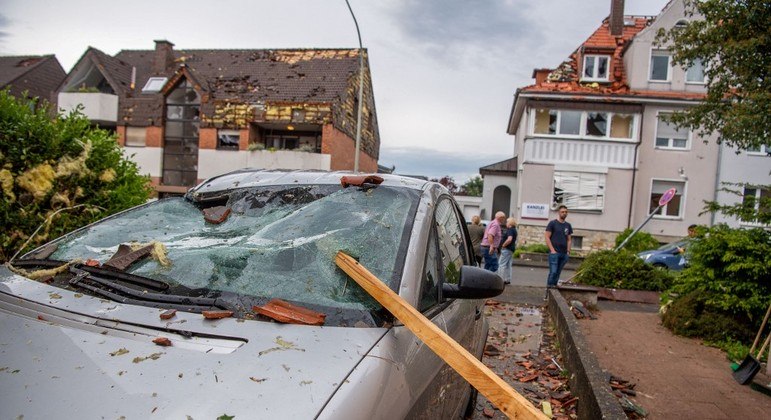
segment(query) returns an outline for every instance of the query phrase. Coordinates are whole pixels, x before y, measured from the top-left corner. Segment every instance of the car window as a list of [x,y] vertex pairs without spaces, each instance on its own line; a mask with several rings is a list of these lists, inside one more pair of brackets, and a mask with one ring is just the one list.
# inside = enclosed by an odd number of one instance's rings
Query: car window
[[658,250],[663,251],[673,251],[678,247],[682,248],[690,243],[690,239],[684,239],[672,243],[666,244],[661,246]]
[[432,307],[439,302],[439,283],[440,277],[438,272],[437,249],[436,236],[433,228],[430,234],[430,238],[428,242],[421,285],[420,298],[418,308],[421,312]]
[[449,199],[442,199],[436,204],[435,215],[435,223],[438,236],[438,242],[441,255],[442,267],[444,274],[444,281],[454,284],[458,284],[461,266],[468,264],[467,248],[464,242],[464,238],[463,230],[452,203]]
[[220,225],[205,222],[200,204],[181,198],[162,200],[105,220],[57,242],[58,248],[51,258],[61,260],[94,259],[104,263],[116,252],[120,244],[159,242],[165,246],[171,265],[165,266],[150,257],[132,264],[126,272],[160,280],[200,295],[215,296],[222,291],[248,297],[275,298],[335,308],[371,311],[380,309],[380,305],[336,267],[334,260],[339,249],[347,252],[393,289],[399,286],[409,234],[420,194],[418,190],[381,186],[372,189],[342,188],[338,185],[289,185],[237,190],[229,193],[220,203],[232,211]]

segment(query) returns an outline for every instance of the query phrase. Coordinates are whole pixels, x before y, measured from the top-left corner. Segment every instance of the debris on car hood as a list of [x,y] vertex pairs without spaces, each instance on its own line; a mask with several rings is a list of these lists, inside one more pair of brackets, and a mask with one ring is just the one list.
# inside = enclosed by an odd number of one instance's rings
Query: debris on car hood
[[280,299],[273,299],[262,306],[254,306],[253,311],[270,318],[283,323],[289,323],[311,325],[324,325],[326,314],[313,311],[309,309],[294,305]]

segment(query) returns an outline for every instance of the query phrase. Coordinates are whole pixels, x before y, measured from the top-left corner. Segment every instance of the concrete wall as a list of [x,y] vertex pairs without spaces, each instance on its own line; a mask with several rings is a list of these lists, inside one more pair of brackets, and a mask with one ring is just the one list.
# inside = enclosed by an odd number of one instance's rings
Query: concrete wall
[[118,96],[109,94],[101,93],[62,92],[58,94],[58,107],[66,112],[73,110],[79,105],[83,105],[82,113],[89,119],[98,122],[110,122],[114,123],[117,121],[118,107]]
[[[737,183],[748,183],[754,185],[771,185],[771,156],[755,152],[740,151],[737,155],[737,149],[724,144],[720,146],[719,167],[718,177],[719,181],[718,188],[723,187],[722,182]],[[742,197],[726,192],[718,191],[716,200],[722,204],[729,205],[741,203]],[[726,223],[733,227],[748,226],[754,226],[737,220],[732,217],[728,217],[718,213],[714,215],[714,223]],[[735,186],[725,186],[732,189],[742,189]]]
[[203,179],[244,168],[279,169],[330,170],[330,156],[325,154],[279,150],[275,151],[262,150],[258,151],[246,151],[199,149],[198,164],[198,178]]
[[714,200],[717,169],[718,148],[715,136],[706,139],[707,143],[693,133],[690,134],[689,148],[684,150],[673,150],[656,148],[655,141],[658,113],[678,109],[674,107],[646,105],[643,114],[643,130],[642,143],[639,149],[638,170],[634,188],[635,194],[633,213],[633,225],[636,226],[648,216],[652,179],[685,182],[684,206],[681,217],[667,219],[656,215],[643,229],[651,234],[670,237],[681,237],[686,235],[689,224],[701,224],[708,225],[712,222],[709,214],[698,216],[704,206],[703,200]]
[[666,46],[658,47],[653,45],[659,28],[670,29],[681,19],[691,20],[697,17],[686,18],[684,14],[684,5],[682,0],[673,0],[662,11],[651,25],[636,35],[632,43],[624,55],[624,62],[627,72],[628,81],[631,89],[648,90],[698,92],[702,93],[706,91],[704,83],[685,83],[685,69],[675,66],[670,69],[670,80],[665,82],[661,81],[649,81],[651,49],[666,49]]
[[471,217],[475,215],[480,215],[481,205],[482,201],[482,197],[464,196],[454,196],[455,200],[457,203],[466,221],[469,222],[471,221]]

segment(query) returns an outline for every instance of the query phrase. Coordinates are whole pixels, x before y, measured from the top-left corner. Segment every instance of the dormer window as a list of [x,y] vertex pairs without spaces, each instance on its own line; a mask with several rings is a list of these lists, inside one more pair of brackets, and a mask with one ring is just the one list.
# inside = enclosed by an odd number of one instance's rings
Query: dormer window
[[602,55],[586,55],[584,58],[583,74],[582,79],[584,81],[608,81],[610,56]]
[[155,93],[160,91],[167,81],[167,77],[150,77],[142,89],[142,93]]

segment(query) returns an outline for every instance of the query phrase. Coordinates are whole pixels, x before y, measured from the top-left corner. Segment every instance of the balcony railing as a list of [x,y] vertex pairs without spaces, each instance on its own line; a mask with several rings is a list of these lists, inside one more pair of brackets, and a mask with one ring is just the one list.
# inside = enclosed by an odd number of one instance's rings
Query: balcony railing
[[58,96],[58,108],[66,113],[75,109],[80,105],[84,106],[81,112],[90,120],[99,123],[107,123],[116,124],[118,117],[118,95],[95,92],[61,92]]
[[527,138],[524,144],[524,163],[569,164],[585,165],[589,164],[603,167],[629,169],[634,167],[634,150],[636,143],[630,142],[622,142],[587,140],[532,138]]

